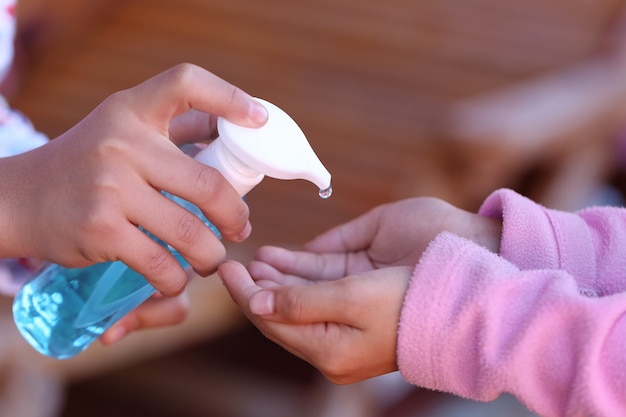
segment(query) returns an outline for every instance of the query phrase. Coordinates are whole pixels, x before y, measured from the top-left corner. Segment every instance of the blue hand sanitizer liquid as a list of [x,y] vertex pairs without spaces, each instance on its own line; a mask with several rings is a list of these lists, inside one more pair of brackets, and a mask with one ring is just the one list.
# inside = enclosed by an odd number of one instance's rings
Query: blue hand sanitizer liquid
[[[13,314],[16,325],[26,340],[40,353],[58,359],[70,358],[84,350],[113,324],[153,294],[155,290],[144,278],[121,262],[107,262],[84,268],[69,269],[52,264],[45,267],[17,293],[13,306]],[[217,123],[220,137],[196,155],[195,159],[218,170],[242,197],[262,180],[265,175],[280,179],[304,179],[318,185],[322,199],[329,197],[332,191],[330,187],[330,174],[320,162],[297,124],[283,111],[271,103],[258,99],[268,111],[268,121],[263,127],[256,129],[239,126],[220,118]],[[164,192],[166,196],[196,215],[220,237],[219,232],[194,204]],[[167,248],[183,267],[188,267],[187,263],[176,250],[146,231],[154,239]]]
[[[42,354],[59,359],[64,359],[72,357],[84,350],[108,328],[157,291],[139,274],[128,267],[121,261],[96,264],[85,268],[65,268],[55,264],[46,265],[35,278],[27,283],[16,296],[13,305],[13,312],[15,323],[22,334],[33,347]],[[219,231],[215,228],[195,205],[170,194],[164,194],[196,215],[220,237]],[[188,263],[175,249],[148,233],[154,239],[167,248],[176,258],[183,267],[188,267]]]

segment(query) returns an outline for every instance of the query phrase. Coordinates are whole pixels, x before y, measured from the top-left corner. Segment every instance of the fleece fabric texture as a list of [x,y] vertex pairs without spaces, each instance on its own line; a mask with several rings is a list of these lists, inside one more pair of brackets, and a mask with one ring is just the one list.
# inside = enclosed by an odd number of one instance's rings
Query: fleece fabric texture
[[500,254],[494,254],[470,241],[449,233],[440,234],[431,244],[416,267],[406,295],[400,319],[398,339],[398,364],[404,379],[416,385],[482,401],[492,401],[504,392],[511,393],[535,412],[543,416],[626,416],[626,209],[601,207],[590,208],[574,213],[549,210],[510,190],[502,189],[489,196],[480,209],[480,214],[502,219],[503,229]]

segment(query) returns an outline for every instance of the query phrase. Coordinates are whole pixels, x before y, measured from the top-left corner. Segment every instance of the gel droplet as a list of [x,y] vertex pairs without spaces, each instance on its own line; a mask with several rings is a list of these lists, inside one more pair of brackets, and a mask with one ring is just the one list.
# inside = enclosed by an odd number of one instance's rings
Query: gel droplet
[[332,186],[327,187],[329,188],[324,189],[320,189],[319,194],[319,195],[322,199],[326,199],[330,197],[332,194]]

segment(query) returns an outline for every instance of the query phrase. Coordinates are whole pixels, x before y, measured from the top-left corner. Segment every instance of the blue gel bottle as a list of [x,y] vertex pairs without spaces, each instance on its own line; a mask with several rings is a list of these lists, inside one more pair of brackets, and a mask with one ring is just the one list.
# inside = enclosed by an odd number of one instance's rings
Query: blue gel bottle
[[[97,264],[83,268],[67,268],[54,264],[49,264],[39,271],[16,295],[13,304],[14,321],[22,336],[41,354],[58,359],[71,358],[83,351],[112,325],[157,291],[140,275],[121,262],[117,261]],[[261,181],[265,175],[279,179],[305,179],[319,186],[321,197],[328,198],[331,192],[330,174],[318,159],[298,125],[284,111],[266,101],[257,98],[266,108],[269,115],[268,121],[263,127],[256,129],[239,126],[222,119],[218,120],[219,137],[196,155],[195,159],[219,170],[242,197]],[[195,205],[163,191],[163,194],[196,215],[219,236],[219,232]],[[184,268],[188,266],[184,258],[171,246],[146,232],[170,251]]]

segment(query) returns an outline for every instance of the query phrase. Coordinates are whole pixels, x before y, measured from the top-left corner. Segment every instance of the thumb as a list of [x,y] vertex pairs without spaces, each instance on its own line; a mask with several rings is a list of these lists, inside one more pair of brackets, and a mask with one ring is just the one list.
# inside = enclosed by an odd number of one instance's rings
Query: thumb
[[356,327],[363,312],[358,308],[354,308],[355,301],[354,297],[358,292],[358,280],[348,277],[334,281],[298,286],[277,286],[262,288],[252,279],[244,266],[234,261],[227,261],[220,265],[217,272],[232,298],[247,316],[254,321],[258,319],[289,324],[305,324],[331,322],[344,324]]
[[240,307],[245,314],[249,316],[251,312],[249,306],[250,298],[257,292],[263,290],[254,281],[249,274],[247,270],[243,265],[236,261],[228,260],[218,266],[217,271],[218,276],[222,281],[234,302]]
[[320,283],[312,285],[288,286],[276,286],[260,290],[251,295],[249,302],[250,312],[267,320],[293,324],[304,324],[332,322],[351,325],[359,318],[351,317],[351,312],[346,310],[346,297],[349,293],[343,280]]

